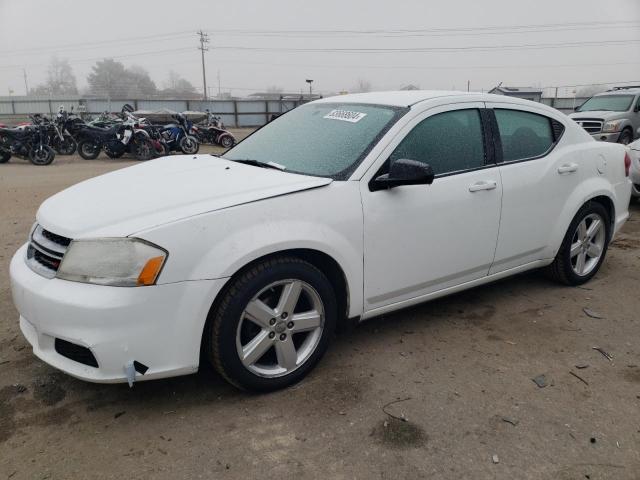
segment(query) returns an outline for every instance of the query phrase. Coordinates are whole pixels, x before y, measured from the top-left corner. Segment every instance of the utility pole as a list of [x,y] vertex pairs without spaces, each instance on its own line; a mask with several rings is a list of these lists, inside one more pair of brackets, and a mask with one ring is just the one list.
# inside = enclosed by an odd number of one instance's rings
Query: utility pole
[[221,85],[220,74],[220,70],[218,70],[217,73],[218,91],[218,96],[220,99],[221,95]]
[[309,85],[309,92],[310,100],[311,102],[312,92],[312,87],[313,79],[306,79],[306,83],[310,84]]
[[207,101],[207,93],[206,76],[205,65],[204,52],[209,49],[206,45],[209,41],[208,35],[201,30],[197,33],[200,37],[200,47],[197,48],[201,50],[202,65],[203,83],[203,88],[204,100]]
[[468,80],[467,83],[467,92],[471,91],[470,90],[470,80]]
[[23,73],[25,88],[25,95],[29,95],[29,90],[28,86],[26,69],[23,68]]

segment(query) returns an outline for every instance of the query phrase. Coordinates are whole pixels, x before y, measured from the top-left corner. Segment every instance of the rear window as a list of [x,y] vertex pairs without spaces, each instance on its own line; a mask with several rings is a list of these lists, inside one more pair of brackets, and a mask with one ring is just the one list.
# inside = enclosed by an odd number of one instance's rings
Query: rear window
[[494,109],[501,139],[504,162],[520,160],[542,156],[554,145],[554,134],[551,120],[545,116],[529,112],[505,109]]

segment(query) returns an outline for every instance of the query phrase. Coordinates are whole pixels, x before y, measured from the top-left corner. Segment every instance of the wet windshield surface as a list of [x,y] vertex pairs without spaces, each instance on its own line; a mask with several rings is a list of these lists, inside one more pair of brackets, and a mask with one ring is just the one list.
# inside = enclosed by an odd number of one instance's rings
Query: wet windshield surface
[[385,132],[407,111],[403,108],[373,105],[338,103],[321,103],[303,105],[283,115],[256,132],[223,155],[224,159],[266,164],[274,163],[284,167],[284,171],[341,179],[346,179]]
[[608,96],[603,96],[593,97],[588,100],[582,105],[578,109],[579,112],[590,111],[627,111],[630,107],[634,97],[631,95],[612,95]]

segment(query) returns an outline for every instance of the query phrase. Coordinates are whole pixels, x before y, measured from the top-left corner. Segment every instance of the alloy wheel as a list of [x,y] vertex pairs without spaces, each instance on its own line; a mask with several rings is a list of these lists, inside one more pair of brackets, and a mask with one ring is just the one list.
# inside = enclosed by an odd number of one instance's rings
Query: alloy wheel
[[570,251],[571,266],[574,272],[580,276],[586,276],[597,266],[603,253],[606,239],[606,230],[603,218],[598,213],[591,213],[583,218],[581,222],[579,223],[573,236]]
[[308,283],[295,279],[288,279],[273,283],[264,288],[246,305],[237,327],[236,340],[237,353],[244,367],[258,376],[272,378],[287,375],[301,366],[312,356],[318,345],[323,333],[325,316],[323,303],[317,291]]

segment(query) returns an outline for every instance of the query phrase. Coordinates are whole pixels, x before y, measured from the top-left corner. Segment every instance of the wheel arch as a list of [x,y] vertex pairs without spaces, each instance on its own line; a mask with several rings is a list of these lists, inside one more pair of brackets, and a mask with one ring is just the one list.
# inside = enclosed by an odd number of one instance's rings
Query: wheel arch
[[320,270],[329,280],[334,288],[338,307],[338,315],[337,328],[342,331],[349,326],[349,312],[350,304],[349,285],[346,274],[338,262],[331,256],[319,250],[308,248],[291,248],[277,251],[261,256],[250,261],[238,269],[226,282],[215,297],[209,309],[201,336],[200,354],[201,358],[200,365],[205,364],[202,360],[206,341],[207,326],[210,322],[224,296],[235,279],[241,275],[247,270],[260,263],[276,257],[294,257],[308,262]]
[[609,220],[610,224],[610,236],[608,240],[611,240],[615,224],[615,202],[611,194],[608,190],[601,188],[593,188],[592,194],[582,196],[583,190],[575,191],[576,199],[567,203],[574,207],[566,207],[565,211],[558,216],[558,220],[554,232],[552,244],[553,248],[545,258],[555,258],[570,225],[576,215],[583,206],[590,202],[595,202],[604,206],[610,216]]

